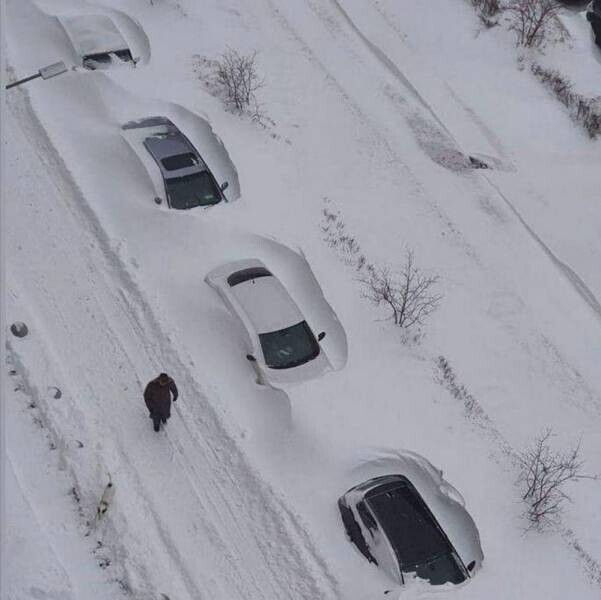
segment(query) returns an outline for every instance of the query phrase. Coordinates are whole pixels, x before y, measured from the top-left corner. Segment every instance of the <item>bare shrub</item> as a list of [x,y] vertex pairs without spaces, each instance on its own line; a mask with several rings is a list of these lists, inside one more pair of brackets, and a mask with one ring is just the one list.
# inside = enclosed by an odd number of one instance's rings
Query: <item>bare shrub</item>
[[462,402],[468,415],[481,412],[480,408],[472,394],[470,394],[466,387],[458,382],[456,375],[449,362],[444,356],[440,355],[437,360],[437,364],[440,374],[440,383],[445,385],[453,397]]
[[443,296],[432,293],[432,289],[439,280],[438,276],[426,276],[414,265],[414,255],[411,250],[407,250],[404,264],[399,272],[393,273],[386,267],[376,267],[370,264],[365,273],[359,280],[364,286],[363,295],[377,305],[383,304],[389,307],[395,324],[403,328],[408,329],[415,325],[422,325],[425,318],[437,308]]
[[501,11],[500,0],[471,0],[472,4],[475,8],[481,21],[488,27],[491,27],[497,24],[497,20],[495,18]]
[[517,44],[526,47],[538,47],[544,42],[550,25],[561,6],[554,0],[513,0],[507,5],[506,10],[510,17],[510,28],[516,32],[517,38]]
[[550,88],[558,99],[568,108],[574,101],[574,94],[572,91],[572,83],[557,71],[543,68],[543,67],[537,64],[533,64],[531,68],[532,72],[544,85]]
[[541,530],[548,526],[556,524],[564,501],[571,499],[564,491],[564,487],[567,482],[574,481],[585,478],[595,478],[582,474],[583,462],[580,457],[580,442],[564,453],[552,450],[550,442],[554,435],[551,429],[547,429],[537,437],[534,443],[529,449],[518,455],[518,461],[520,468],[519,482],[525,485],[526,490],[522,498],[527,503],[526,517],[530,524],[529,529]]
[[354,266],[357,271],[361,271],[368,266],[366,257],[362,254],[360,245],[353,235],[348,233],[344,222],[339,211],[334,212],[325,207],[322,212],[323,220],[321,228],[325,235],[324,239],[330,246],[338,251],[343,261],[350,266]]
[[256,62],[256,51],[246,56],[229,47],[216,62],[216,78],[217,82],[227,95],[227,103],[238,112],[244,112],[251,104],[252,100],[255,104],[255,114],[259,111],[254,95],[256,91],[262,87],[264,83],[257,73]]
[[577,96],[575,103],[576,109],[573,118],[583,126],[591,138],[593,139],[601,134],[601,98],[585,98],[581,96]]
[[569,110],[572,120],[581,125],[587,132],[590,138],[594,139],[601,134],[601,97],[588,98],[577,93],[572,90],[572,83],[564,76],[556,70],[547,69],[537,64],[533,64],[531,68],[533,73],[544,85],[550,89],[553,93]]

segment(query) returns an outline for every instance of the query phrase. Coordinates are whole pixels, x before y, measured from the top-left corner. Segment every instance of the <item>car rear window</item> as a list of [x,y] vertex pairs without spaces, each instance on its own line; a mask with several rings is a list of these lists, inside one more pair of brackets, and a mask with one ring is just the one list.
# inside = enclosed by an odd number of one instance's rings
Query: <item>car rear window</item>
[[227,281],[230,287],[233,287],[241,283],[258,278],[272,275],[266,268],[262,267],[254,267],[250,268],[243,269],[234,273],[227,278]]
[[399,483],[381,492],[375,491],[374,495],[368,494],[367,502],[386,533],[394,549],[403,570],[407,567],[412,571],[410,567],[414,567],[442,555],[447,554],[453,550],[440,528],[421,498],[409,483]]
[[283,369],[295,367],[305,363],[319,355],[320,347],[307,323],[303,321],[295,325],[284,329],[263,334],[259,334],[259,338],[267,366],[274,369]]
[[194,166],[198,165],[199,161],[193,153],[189,152],[190,153],[184,153],[168,157],[161,160],[162,165],[167,171],[171,171]]

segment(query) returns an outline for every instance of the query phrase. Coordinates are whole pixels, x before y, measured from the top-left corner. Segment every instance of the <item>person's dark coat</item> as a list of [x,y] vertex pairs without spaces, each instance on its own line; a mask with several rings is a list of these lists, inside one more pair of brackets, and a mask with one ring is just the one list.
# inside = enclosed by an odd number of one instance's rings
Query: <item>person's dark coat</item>
[[178,391],[174,381],[171,377],[164,378],[158,377],[149,382],[144,392],[144,399],[147,407],[151,415],[156,415],[161,417],[162,419],[166,419],[170,417],[171,403],[171,393],[175,402],[178,396]]

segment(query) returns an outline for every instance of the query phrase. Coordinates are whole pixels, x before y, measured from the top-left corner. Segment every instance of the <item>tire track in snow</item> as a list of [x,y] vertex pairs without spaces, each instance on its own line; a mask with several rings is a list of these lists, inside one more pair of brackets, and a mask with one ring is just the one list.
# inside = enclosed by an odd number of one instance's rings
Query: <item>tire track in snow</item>
[[453,141],[457,145],[455,138],[442,120],[438,116],[431,106],[415,87],[408,78],[387,54],[376,44],[367,37],[356,24],[338,0],[330,0],[331,3],[351,29],[365,46],[368,50],[385,69],[406,88],[413,97],[430,115],[442,129]]
[[[17,371],[23,392],[28,399],[39,411],[40,426],[49,432],[59,454],[59,462],[61,470],[65,470],[75,490],[85,490],[87,486],[76,457],[70,455],[67,439],[82,435],[90,425],[86,420],[86,415],[73,403],[69,388],[61,368],[54,365],[45,365],[53,370],[53,381],[59,384],[63,393],[60,405],[68,406],[70,415],[69,423],[74,431],[69,431],[68,426],[57,424],[58,417],[53,415],[56,411],[44,394],[40,393],[33,374],[26,366],[27,361],[11,342],[7,341],[7,361]],[[123,453],[121,448],[120,463],[118,470],[120,475],[127,473],[128,478],[136,480],[137,488],[141,489],[137,472],[132,466],[127,453]],[[81,525],[87,528],[86,536],[94,533],[94,538],[103,537],[101,533],[91,528],[89,524],[93,517],[94,506],[90,504],[89,519],[83,522],[86,511],[79,505]],[[149,506],[142,494],[134,495],[135,505],[149,517],[151,522],[156,521],[156,516]],[[27,312],[21,301],[19,307],[20,314],[26,317],[33,331],[41,332],[43,328],[38,327],[35,318]],[[47,356],[54,354],[53,348],[46,345],[43,336],[39,336],[37,350],[44,348]],[[141,595],[134,593],[135,597],[143,600],[155,591],[148,586]],[[128,568],[123,565],[123,574],[112,581],[127,581]],[[60,561],[65,573],[69,573],[67,561]],[[112,444],[104,444],[103,451],[107,454],[112,448]],[[47,526],[40,517],[41,530]],[[111,516],[115,515],[116,507],[111,507]],[[119,549],[119,554],[127,554],[126,549]],[[143,579],[148,579],[148,573],[144,570]],[[106,461],[102,470],[108,471]],[[120,542],[113,542],[112,547],[118,546]],[[177,570],[177,563],[172,563],[172,567]],[[77,422],[75,423],[74,413],[77,413]],[[123,479],[120,477],[119,488]]]
[[[601,304],[594,294],[579,275],[569,265],[562,261],[558,257],[526,221],[514,205],[491,180],[487,175],[481,174],[482,178],[488,183],[494,194],[501,198],[515,216],[531,238],[536,242],[560,273],[568,282],[580,298],[591,308],[597,319],[601,321]],[[338,0],[330,0],[343,19],[367,49],[386,70],[392,74],[429,113],[437,123],[452,140],[461,154],[465,154],[448,128],[430,105],[400,69],[385,52],[365,35],[342,6]],[[313,2],[308,1],[313,7]]]
[[[395,164],[403,165],[404,172],[410,176],[413,183],[425,200],[436,206],[425,197],[425,192],[408,165],[404,163],[388,142],[385,135],[365,113],[344,86],[326,66],[304,40],[301,34],[274,4],[272,0],[267,0],[276,19],[302,48],[303,54],[325,74],[327,79],[335,85],[345,102],[366,127],[371,128],[375,137],[381,141],[380,146],[393,156]],[[563,277],[566,277],[576,292],[596,314],[601,318],[601,306],[595,296],[573,269],[559,259],[528,224],[515,207],[502,193],[487,176],[482,175],[495,196],[500,197],[516,217],[529,236],[540,246]],[[384,52],[364,36],[337,0],[330,0],[330,4],[336,6],[342,18],[376,59],[382,63],[385,69],[393,74],[431,115],[456,144],[454,138],[442,121],[401,71]],[[587,577],[595,583],[601,582],[601,566],[581,545],[571,530],[561,529],[560,534],[569,547],[576,552],[584,567]],[[492,420],[483,412],[485,418],[477,424],[503,455],[514,461],[518,453],[506,441]],[[340,30],[334,18],[328,18],[324,13],[324,6],[311,0],[306,0],[307,4],[331,35],[332,40],[340,36]],[[598,413],[599,405],[592,397],[590,401],[594,410]],[[494,134],[488,132],[494,136],[493,141],[500,143]],[[475,252],[473,258],[477,261]]]
[[[151,365],[176,372],[182,385],[197,402],[176,410],[181,413],[184,431],[176,434],[172,425],[169,439],[195,489],[205,488],[209,473],[214,480],[216,497],[210,500],[210,508],[218,514],[224,507],[228,508],[219,524],[237,535],[236,551],[242,534],[246,549],[255,547],[254,553],[262,558],[265,582],[253,581],[254,575],[246,573],[247,590],[241,590],[240,597],[266,598],[281,597],[308,598],[336,598],[336,583],[296,515],[290,512],[280,498],[250,465],[185,364],[172,346],[169,336],[163,333],[166,327],[154,314],[119,258],[97,218],[72,180],[31,109],[27,104],[20,108],[13,104],[12,109],[17,113],[21,124],[38,144],[38,156],[45,161],[48,172],[59,173],[58,190],[65,206],[92,242],[107,288],[118,287],[118,295],[112,298],[122,318],[130,323],[141,346],[138,350],[137,368],[130,360],[130,354],[120,340],[121,332],[111,331],[110,318],[105,318],[104,326],[110,333],[115,352],[129,361],[128,368],[135,373]],[[195,483],[194,478],[198,480],[197,469],[187,457],[189,453],[207,458],[201,487]],[[233,573],[231,580],[244,580],[244,571],[236,570],[236,562],[241,563],[252,558],[243,556],[237,561],[233,552],[228,558]],[[126,448],[118,446],[117,451],[120,460],[127,460]],[[163,532],[165,546],[173,546],[167,534]],[[194,427],[188,426],[187,418],[194,422]],[[20,98],[26,104],[27,99],[24,93]],[[180,451],[183,446],[187,448],[185,455]],[[154,332],[150,340],[146,332]],[[192,598],[195,588],[191,586]]]
[[[305,41],[300,33],[283,13],[275,4],[275,0],[264,0],[265,3],[273,18],[288,34],[292,38],[308,61],[324,74],[325,80],[333,86],[349,110],[358,120],[369,133],[374,147],[382,151],[387,164],[398,166],[404,176],[404,183],[405,187],[409,182],[412,193],[423,202],[434,217],[439,221],[446,232],[474,263],[480,264],[479,258],[472,247],[442,208],[430,199],[419,179],[400,155],[393,147],[382,128],[371,118],[365,112],[351,95],[344,85],[329,69]],[[331,24],[323,23],[333,39],[336,32],[332,30]],[[319,19],[324,20],[319,11],[315,12],[315,6],[310,3],[310,7]]]
[[[444,81],[444,86],[451,96],[469,118],[475,125],[496,152],[506,161],[508,160],[507,153],[503,145],[498,137],[484,122],[476,113],[473,109],[466,104],[453,89],[448,82]],[[407,35],[393,20],[391,16],[383,7],[380,3],[371,1],[370,5],[373,10],[379,14],[383,22],[394,34],[404,46],[410,47],[413,52],[415,51],[408,42]],[[402,76],[402,80],[408,81],[412,89],[417,93],[418,97],[422,102],[425,108],[430,111],[439,123],[448,131],[447,127],[434,108],[430,104],[416,86],[411,83],[411,79],[401,70],[395,62],[386,55],[386,59],[393,65],[394,69],[400,71]],[[513,170],[514,166],[510,164],[506,166],[508,170]],[[340,0],[335,1],[341,6]],[[369,44],[375,45],[369,39]],[[345,11],[349,18],[348,11]],[[385,54],[379,47],[378,49]]]
[[[421,200],[427,203],[432,212],[444,223],[455,239],[461,243],[466,254],[478,265],[482,266],[479,257],[450,219],[434,201],[429,198],[427,193],[415,175],[394,149],[387,137],[387,132],[382,130],[377,123],[364,112],[359,103],[327,67],[314,51],[304,40],[301,34],[279,8],[274,5],[274,0],[265,0],[270,8],[274,18],[288,33],[300,47],[302,52],[315,67],[322,71],[329,82],[333,84],[350,110],[371,133],[371,137],[378,141],[373,145],[384,152],[384,156],[390,164],[399,165],[410,181],[414,190]],[[483,184],[491,191],[491,196],[502,200],[503,205],[507,205],[513,214],[518,217],[519,226],[524,227],[529,238],[534,240],[544,250],[547,257],[551,259],[554,269],[559,269],[560,277],[568,277],[568,283],[574,290],[579,298],[583,298],[596,314],[598,302],[594,295],[574,270],[560,260],[525,221],[515,207],[494,185],[488,176],[482,175]],[[333,41],[343,34],[335,18],[326,12],[324,5],[316,3],[312,0],[305,0],[307,6],[328,32]],[[591,406],[597,414],[600,408],[599,402],[587,391]],[[483,174],[479,170],[478,175],[471,174],[473,178]],[[389,94],[385,88],[383,93]],[[353,31],[352,37],[357,38]],[[335,0],[330,0],[330,5]]]
[[601,321],[601,304],[594,294],[579,275],[566,263],[561,260],[551,249],[528,223],[510,200],[492,180],[489,176],[482,174],[482,176],[495,191],[515,216],[529,235],[543,251],[575,291],[590,308],[593,312],[597,319]]
[[[37,505],[35,505],[31,498],[32,494],[29,492],[28,487],[24,481],[21,474],[16,466],[19,463],[13,459],[11,449],[7,447],[6,458],[6,464],[10,473],[12,473],[12,478],[17,483],[18,491],[26,504],[28,512],[30,512],[36,525],[37,533],[36,539],[40,539],[37,543],[41,546],[43,542],[49,547],[52,554],[61,570],[71,589],[75,588],[70,570],[65,564],[64,559],[54,543],[53,536],[48,534],[45,521]],[[69,600],[73,599],[73,595],[69,593],[64,600]]]

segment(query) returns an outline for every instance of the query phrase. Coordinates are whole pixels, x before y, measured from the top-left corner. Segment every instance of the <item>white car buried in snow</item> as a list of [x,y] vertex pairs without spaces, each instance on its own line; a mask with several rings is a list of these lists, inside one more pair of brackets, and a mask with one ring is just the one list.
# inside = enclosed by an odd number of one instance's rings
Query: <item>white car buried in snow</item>
[[[315,378],[328,371],[341,368],[345,362],[334,357],[331,361],[321,343],[330,332],[335,340],[346,339],[344,332],[331,307],[327,307],[332,316],[328,325],[329,330],[314,331],[282,282],[268,270],[259,259],[247,259],[226,264],[208,273],[205,278],[206,282],[217,291],[231,312],[240,319],[247,333],[247,359],[251,361],[257,373],[257,383],[275,386],[298,383]],[[327,303],[322,294],[318,301]]]
[[96,15],[86,14],[84,15],[59,17],[58,19],[65,31],[83,67],[91,70],[102,69],[116,65],[126,64],[135,65],[140,57],[134,57],[128,43],[124,38],[121,32],[109,16],[100,14]]

